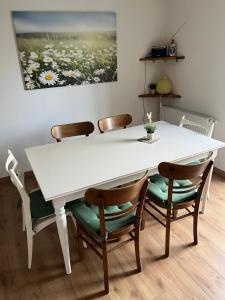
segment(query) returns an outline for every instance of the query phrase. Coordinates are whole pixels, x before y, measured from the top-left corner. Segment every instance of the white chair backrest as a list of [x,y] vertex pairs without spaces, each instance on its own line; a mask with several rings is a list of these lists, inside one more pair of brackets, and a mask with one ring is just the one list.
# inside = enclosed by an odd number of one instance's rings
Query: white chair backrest
[[180,122],[179,126],[181,127],[185,127],[192,130],[200,133],[209,137],[213,136],[212,135],[215,123],[213,120],[210,122],[209,122],[208,126],[204,126],[198,123],[192,121],[185,118],[185,115],[183,115]]
[[24,184],[24,174],[20,171],[17,160],[16,160],[14,156],[10,150],[8,150],[8,157],[6,161],[5,167],[7,172],[9,175],[12,182],[16,187],[21,197],[24,211],[25,220],[26,230],[32,230],[32,222],[30,210],[30,199],[28,194],[25,189]]
[[19,167],[18,161],[15,158],[11,151],[12,150],[8,150],[8,157],[6,161],[5,168],[7,172],[10,176],[11,181],[12,180],[11,173],[10,175],[10,170],[14,170],[15,173],[18,177],[22,184],[23,186],[24,184],[24,176],[23,171],[22,173]]

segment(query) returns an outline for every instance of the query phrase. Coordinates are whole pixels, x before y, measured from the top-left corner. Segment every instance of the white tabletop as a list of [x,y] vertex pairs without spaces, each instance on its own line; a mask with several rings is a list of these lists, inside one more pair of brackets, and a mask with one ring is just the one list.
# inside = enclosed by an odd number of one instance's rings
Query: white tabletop
[[224,147],[224,143],[207,137],[187,129],[175,126],[161,121],[157,123],[157,130],[156,134],[160,139],[152,144],[147,144],[136,140],[146,135],[143,125],[96,135],[67,140],[60,143],[54,143],[36,147],[25,149],[28,158],[37,180],[46,200],[50,200],[64,196],[93,186],[100,185],[106,182],[129,175],[140,173],[147,169],[156,169],[158,165],[161,161],[178,162],[188,158]]

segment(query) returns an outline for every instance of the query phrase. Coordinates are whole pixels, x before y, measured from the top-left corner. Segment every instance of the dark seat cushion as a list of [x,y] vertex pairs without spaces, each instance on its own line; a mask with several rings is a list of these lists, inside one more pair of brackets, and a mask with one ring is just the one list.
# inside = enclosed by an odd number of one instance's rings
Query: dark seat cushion
[[[36,220],[40,218],[47,217],[53,214],[54,214],[54,208],[51,201],[45,201],[41,191],[39,189],[29,193],[30,201],[30,206],[31,218],[34,220]],[[17,203],[17,208],[22,208],[22,200],[20,197]]]
[[50,216],[50,215],[54,214],[54,208],[51,201],[45,201],[45,200],[42,194],[41,190],[36,190],[36,191],[29,193],[30,199],[30,205],[31,215],[32,219],[36,219]]
[[[155,175],[149,177],[148,192],[151,195],[158,200],[165,204],[168,200],[168,179],[164,177],[159,174],[155,174]],[[193,199],[196,195],[196,191],[187,192],[183,194],[177,194],[173,193],[172,200],[173,203],[177,203]],[[180,186],[184,187],[184,189],[180,190],[176,190],[179,191],[185,191],[185,185],[186,186],[187,186],[193,183],[189,180],[174,180],[174,186],[180,187]]]
[[[41,218],[48,217],[55,214],[54,208],[51,201],[45,201],[45,200],[42,193],[40,189],[34,191],[29,193],[30,201],[30,209],[32,221],[33,230],[35,227],[36,221]],[[17,208],[22,208],[22,199],[20,198],[17,203]],[[74,201],[70,202],[65,205],[65,209],[67,210],[69,206],[73,204],[73,202]]]
[[[79,221],[90,231],[98,235],[100,235],[100,226],[99,211],[98,206],[90,205],[86,202],[83,200],[76,200],[69,205],[68,208],[73,214],[75,218]],[[127,216],[121,218],[117,220],[111,221],[106,222],[106,229],[107,233],[110,233],[118,229],[130,224],[134,223],[136,218],[134,213],[132,213]],[[105,213],[120,212],[118,211],[124,210],[132,206],[133,205],[129,202],[125,203],[125,204],[117,206],[109,206],[105,208]],[[107,239],[107,236],[103,238]]]

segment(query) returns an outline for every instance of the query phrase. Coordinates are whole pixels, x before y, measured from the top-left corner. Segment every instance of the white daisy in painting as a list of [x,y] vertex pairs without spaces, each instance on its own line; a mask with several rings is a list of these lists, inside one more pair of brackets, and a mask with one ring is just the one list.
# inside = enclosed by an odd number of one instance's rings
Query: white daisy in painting
[[25,52],[23,51],[20,52],[20,58],[22,62],[25,57]]
[[59,67],[57,63],[53,61],[52,63],[52,67],[53,69],[57,69]]
[[48,50],[44,50],[46,51],[42,51],[43,56],[47,56],[51,54],[52,53]]
[[38,70],[40,66],[40,64],[38,63],[33,62],[35,63],[31,63],[29,66],[30,69],[34,71],[38,71]]
[[71,62],[71,59],[68,57],[64,57],[66,58],[61,58],[62,61],[70,63],[68,62]]
[[78,70],[70,70],[66,71],[62,71],[62,74],[67,77],[72,77],[73,78],[80,77],[82,75],[80,71]]
[[48,56],[44,56],[43,61],[45,63],[52,62],[53,60],[53,58]]
[[55,57],[60,58],[61,57],[61,53],[60,52],[56,52],[55,55]]
[[94,72],[94,74],[100,76],[98,75],[102,75],[105,71],[104,69],[96,69]]
[[34,83],[32,82],[34,81],[30,81],[26,83],[26,88],[30,90],[34,89],[35,87]]
[[75,77],[80,77],[82,75],[80,71],[78,70],[74,70],[74,73]]
[[30,76],[33,72],[32,68],[28,67],[26,70],[27,74],[30,74]]
[[40,74],[39,79],[40,82],[45,85],[47,84],[48,85],[54,85],[58,80],[58,75],[52,71],[51,70],[49,71],[45,71]]
[[99,77],[95,77],[93,78],[96,83],[97,83],[101,81]]
[[38,57],[38,55],[34,52],[30,52],[30,58],[33,59],[37,59]]
[[63,80],[59,81],[59,84],[62,85],[66,82],[66,80]]
[[26,76],[25,76],[24,80],[26,81],[30,81],[31,79],[29,75],[28,75]]

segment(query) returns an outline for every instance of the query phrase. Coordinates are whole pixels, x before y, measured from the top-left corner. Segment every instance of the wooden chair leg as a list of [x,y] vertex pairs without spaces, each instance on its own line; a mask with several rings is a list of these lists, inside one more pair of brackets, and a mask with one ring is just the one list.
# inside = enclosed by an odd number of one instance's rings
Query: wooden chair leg
[[108,266],[107,249],[107,242],[105,241],[103,241],[102,244],[103,261],[103,265],[104,277],[104,281],[105,293],[108,294],[109,292],[109,285],[108,270]]
[[77,223],[75,218],[71,213],[70,216],[71,218],[76,231],[77,231]]
[[197,205],[197,208],[196,206],[193,218],[193,229],[194,241],[194,245],[197,245],[198,243],[198,221],[199,209],[199,205]]
[[141,223],[141,230],[143,231],[145,227],[145,218],[144,211],[142,216]]
[[83,241],[81,237],[81,230],[79,225],[77,222],[77,229],[78,245],[78,251],[80,260],[84,259],[83,258],[83,252],[84,250],[83,245]]
[[135,252],[137,267],[137,271],[140,272],[141,272],[141,267],[140,252],[139,240],[140,232],[140,226],[137,226],[135,229]]
[[178,210],[177,209],[173,209],[173,219],[176,219],[178,215]]
[[169,256],[170,242],[170,233],[171,217],[171,210],[169,207],[167,210],[166,226],[166,232],[165,247],[165,257],[168,257]]

